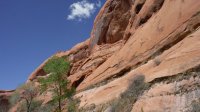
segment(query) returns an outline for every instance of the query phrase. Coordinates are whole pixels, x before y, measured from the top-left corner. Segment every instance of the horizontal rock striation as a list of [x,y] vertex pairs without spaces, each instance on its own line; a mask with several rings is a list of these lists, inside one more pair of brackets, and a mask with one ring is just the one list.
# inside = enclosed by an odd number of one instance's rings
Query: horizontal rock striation
[[[136,99],[131,106],[132,112],[141,112],[141,110],[145,112],[185,112],[192,111],[193,107],[193,102],[198,102],[200,93],[199,71],[200,61],[200,4],[199,0],[107,0],[94,21],[94,25],[89,39],[83,42],[78,44],[70,50],[56,53],[54,56],[63,57],[68,57],[71,63],[71,71],[67,74],[72,86],[76,87],[77,91],[76,97],[80,99],[80,107],[87,108],[92,106],[96,108],[103,105],[110,103],[117,99],[120,99],[121,95],[128,90],[135,77],[139,75],[144,77],[144,83],[149,85]],[[47,75],[43,69],[44,66],[48,60],[47,59],[31,74],[27,81],[37,81],[38,77],[44,77]]]

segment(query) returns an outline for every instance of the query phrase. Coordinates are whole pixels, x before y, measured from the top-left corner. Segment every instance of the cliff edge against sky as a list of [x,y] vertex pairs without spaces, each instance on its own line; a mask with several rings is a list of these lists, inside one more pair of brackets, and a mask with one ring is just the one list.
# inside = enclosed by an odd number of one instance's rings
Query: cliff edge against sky
[[[121,98],[123,93],[132,86],[132,82],[135,81],[138,76],[143,77],[143,83],[148,84],[148,88],[138,93],[138,96],[132,105],[131,112],[186,112],[191,111],[193,102],[200,102],[200,0],[107,0],[97,16],[94,22],[93,30],[91,32],[91,37],[84,42],[78,44],[68,51],[55,53],[55,55],[59,57],[68,56],[71,63],[71,69],[68,78],[71,82],[71,86],[75,86],[78,93],[74,96],[80,98],[80,107],[87,108],[96,112],[101,108],[103,112],[109,112],[110,107],[106,105],[117,99]],[[31,75],[26,82],[37,82],[38,77],[44,77],[48,74],[44,72],[43,68],[46,62],[45,60]]]

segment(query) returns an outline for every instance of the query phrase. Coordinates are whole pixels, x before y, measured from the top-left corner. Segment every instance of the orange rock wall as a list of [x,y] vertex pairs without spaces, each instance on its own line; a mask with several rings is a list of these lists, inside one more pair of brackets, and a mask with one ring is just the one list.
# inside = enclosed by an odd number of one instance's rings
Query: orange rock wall
[[[196,76],[200,75],[200,2],[199,0],[107,0],[105,4],[100,11],[95,20],[91,36],[88,40],[77,45],[70,50],[63,52],[56,53],[55,55],[60,57],[67,56],[71,62],[71,70],[69,74],[67,74],[72,86],[77,87],[77,92],[76,97],[81,98],[80,107],[88,107],[92,105],[101,105],[118,98],[129,86],[134,76],[141,75],[145,77],[145,83],[150,83],[152,86],[141,95],[133,105],[132,112],[140,112],[142,108],[146,112],[166,112],[183,112],[190,111],[192,107],[186,107],[199,98],[200,90],[198,87],[200,78]],[[42,68],[46,62],[45,60],[29,77],[28,81],[35,81],[39,77],[46,75]]]

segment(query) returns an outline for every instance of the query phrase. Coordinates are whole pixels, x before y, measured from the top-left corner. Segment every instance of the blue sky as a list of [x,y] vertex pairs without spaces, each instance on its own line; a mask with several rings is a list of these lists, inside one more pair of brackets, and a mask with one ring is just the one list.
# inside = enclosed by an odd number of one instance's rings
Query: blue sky
[[106,0],[0,0],[0,89],[15,89],[19,85],[25,82],[30,74],[47,58],[58,51],[70,49],[72,47],[76,44],[85,40],[89,37],[93,26],[93,22],[95,17],[100,9],[100,7],[104,4]]

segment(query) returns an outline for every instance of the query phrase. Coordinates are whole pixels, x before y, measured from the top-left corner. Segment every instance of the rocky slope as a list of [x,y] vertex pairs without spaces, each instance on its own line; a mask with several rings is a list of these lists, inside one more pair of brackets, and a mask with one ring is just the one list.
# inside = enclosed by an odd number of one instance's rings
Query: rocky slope
[[[94,26],[89,39],[84,42],[78,44],[70,50],[68,51],[56,53],[55,55],[61,57],[68,56],[71,63],[71,70],[67,77],[71,81],[71,85],[77,88],[77,94],[74,96],[80,99],[80,108],[89,108],[93,111],[98,111],[99,107],[103,111],[107,112],[111,111],[113,107],[111,106],[114,100],[121,98],[123,93],[127,91],[132,85],[132,83],[138,75],[143,77],[142,83],[148,84],[148,86],[138,94],[136,100],[131,105],[131,112],[184,112],[193,111],[193,106],[194,102],[199,102],[200,96],[200,0],[107,0],[94,21]],[[44,61],[31,75],[26,82],[37,81],[38,77],[45,77],[46,73],[44,72],[43,67],[47,61]],[[133,85],[137,87],[141,85]]]

